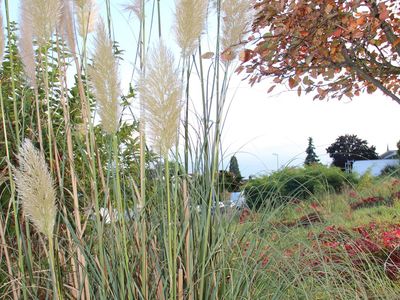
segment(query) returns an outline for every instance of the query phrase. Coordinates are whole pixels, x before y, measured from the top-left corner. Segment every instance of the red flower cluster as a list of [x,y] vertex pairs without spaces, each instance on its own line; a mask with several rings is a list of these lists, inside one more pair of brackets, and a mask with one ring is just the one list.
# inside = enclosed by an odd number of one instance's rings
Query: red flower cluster
[[366,197],[368,198],[364,198],[354,203],[350,204],[350,206],[353,210],[361,208],[368,207],[378,204],[382,203],[386,200],[382,197]]
[[331,226],[326,227],[325,230],[318,235],[318,241],[326,255],[332,258],[331,261],[339,261],[337,254],[344,250],[352,260],[354,266],[361,267],[365,264],[368,257],[373,258],[370,263],[372,262],[381,264],[384,268],[385,272],[390,279],[395,280],[400,279],[400,224],[382,224],[370,223],[370,224],[353,228],[352,231],[356,232],[359,236],[350,233],[352,232],[339,227]]

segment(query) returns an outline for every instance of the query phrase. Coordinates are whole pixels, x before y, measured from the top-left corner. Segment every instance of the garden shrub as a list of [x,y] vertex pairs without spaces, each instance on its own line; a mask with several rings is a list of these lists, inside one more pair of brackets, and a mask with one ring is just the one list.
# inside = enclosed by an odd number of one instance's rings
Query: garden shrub
[[270,175],[257,178],[249,181],[245,186],[244,191],[247,201],[248,207],[257,209],[261,207],[268,207],[273,208],[286,203],[294,199],[307,199],[314,195],[324,192],[339,192],[345,185],[356,183],[356,176],[342,172],[339,168],[333,167],[327,167],[316,163],[315,165],[307,166],[303,168],[285,168]]

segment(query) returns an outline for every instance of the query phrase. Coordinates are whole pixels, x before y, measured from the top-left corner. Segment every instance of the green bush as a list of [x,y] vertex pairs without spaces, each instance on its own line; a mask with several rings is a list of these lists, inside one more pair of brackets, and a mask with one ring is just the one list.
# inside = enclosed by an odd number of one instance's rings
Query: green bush
[[356,176],[342,172],[340,168],[332,167],[327,167],[317,164],[301,168],[285,168],[268,176],[257,178],[250,181],[245,186],[244,191],[249,207],[257,209],[261,207],[276,207],[286,203],[291,200],[295,199],[306,199],[322,192],[338,192],[347,184],[352,184],[356,183]]

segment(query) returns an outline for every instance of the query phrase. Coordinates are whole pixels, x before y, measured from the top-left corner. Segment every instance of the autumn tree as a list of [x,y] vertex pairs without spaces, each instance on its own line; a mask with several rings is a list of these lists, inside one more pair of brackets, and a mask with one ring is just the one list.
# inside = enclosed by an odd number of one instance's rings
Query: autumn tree
[[378,159],[375,146],[368,146],[368,142],[359,138],[355,135],[346,135],[342,136],[339,136],[334,143],[331,144],[326,150],[329,155],[333,160],[332,164],[344,170],[347,163],[357,160],[363,160]]
[[310,165],[316,163],[320,162],[319,161],[318,157],[315,152],[315,148],[313,144],[313,140],[312,137],[309,137],[308,140],[308,146],[306,150],[306,154],[307,154],[304,164],[306,165]]
[[328,96],[341,99],[344,95],[351,98],[359,95],[363,92],[372,93],[378,89],[400,104],[400,2],[396,0],[257,0],[254,5],[258,12],[252,26],[252,32],[249,36],[247,49],[241,53],[242,64],[237,71],[246,71],[251,85],[266,77],[274,77],[274,83],[287,83],[291,89],[297,89],[299,96],[303,91],[316,93],[314,99],[323,99]]

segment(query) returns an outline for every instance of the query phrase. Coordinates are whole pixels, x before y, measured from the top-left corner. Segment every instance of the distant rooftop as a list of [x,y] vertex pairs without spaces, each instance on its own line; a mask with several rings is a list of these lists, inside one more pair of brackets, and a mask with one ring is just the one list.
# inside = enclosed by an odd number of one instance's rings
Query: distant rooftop
[[388,149],[387,151],[379,156],[379,159],[394,159],[398,158],[398,154],[397,152],[399,151],[395,150],[390,150]]

